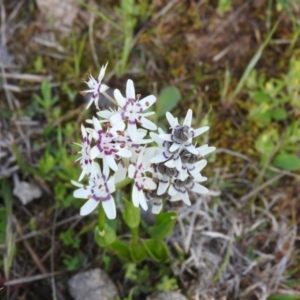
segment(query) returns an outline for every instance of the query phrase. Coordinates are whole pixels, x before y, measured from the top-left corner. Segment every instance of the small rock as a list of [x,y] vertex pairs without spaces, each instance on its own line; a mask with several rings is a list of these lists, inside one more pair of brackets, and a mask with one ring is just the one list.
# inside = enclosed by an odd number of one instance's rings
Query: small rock
[[187,300],[187,298],[183,295],[177,292],[160,292],[156,294],[153,296],[149,296],[151,297],[147,300]]
[[23,181],[19,181],[19,180],[16,174],[15,174],[13,178],[14,178],[14,186],[13,193],[15,196],[19,198],[23,205],[25,205],[32,201],[33,199],[37,199],[41,197],[42,193],[41,189],[36,185],[34,183],[30,183]]
[[76,0],[63,0],[65,1],[57,0],[36,0],[37,5],[41,13],[41,17],[48,21],[52,21],[53,27],[63,32],[68,33],[71,31],[73,23],[75,20],[80,7]]
[[109,278],[107,274],[101,270],[97,268],[97,269],[90,270],[85,272],[74,275],[68,282],[69,292],[74,300],[113,300],[117,299],[118,294],[117,289],[115,285]]

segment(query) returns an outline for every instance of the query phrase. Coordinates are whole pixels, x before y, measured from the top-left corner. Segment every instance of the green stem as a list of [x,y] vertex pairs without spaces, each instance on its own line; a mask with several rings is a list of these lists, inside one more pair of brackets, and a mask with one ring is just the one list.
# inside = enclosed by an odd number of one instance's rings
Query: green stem
[[116,184],[115,187],[116,191],[118,189],[120,189],[126,186],[134,180],[130,179],[132,178],[126,177],[124,180]]
[[133,245],[138,243],[139,239],[139,227],[135,227],[137,228],[131,228],[131,232],[132,236],[131,238],[131,242]]
[[99,231],[103,231],[105,227],[105,220],[106,218],[104,210],[102,206],[102,203],[100,203],[100,205],[98,213],[98,227]]
[[108,94],[104,91],[104,92],[101,93],[110,101],[117,106],[119,106],[116,100],[114,99]]

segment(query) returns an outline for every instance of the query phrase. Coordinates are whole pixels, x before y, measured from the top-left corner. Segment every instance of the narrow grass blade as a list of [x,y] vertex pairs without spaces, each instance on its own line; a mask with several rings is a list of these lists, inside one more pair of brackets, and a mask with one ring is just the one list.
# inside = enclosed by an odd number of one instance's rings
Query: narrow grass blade
[[276,22],[263,44],[260,47],[256,53],[250,61],[240,80],[237,85],[230,98],[230,102],[237,96],[244,86],[245,82],[249,75],[256,65],[259,60],[261,56],[263,51],[269,43],[273,35],[276,30],[279,23],[280,22]]

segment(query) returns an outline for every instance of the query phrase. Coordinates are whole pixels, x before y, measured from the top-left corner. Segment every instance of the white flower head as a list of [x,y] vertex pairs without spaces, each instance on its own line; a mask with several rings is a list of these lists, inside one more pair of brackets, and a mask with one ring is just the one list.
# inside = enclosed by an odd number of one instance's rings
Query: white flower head
[[147,172],[153,172],[149,159],[153,153],[154,148],[149,148],[145,150],[145,147],[140,153],[137,160],[136,164],[131,164],[128,169],[128,176],[134,180],[134,183],[132,193],[132,200],[135,207],[139,207],[139,204],[145,210],[149,209],[145,197],[144,190],[153,190],[156,188],[156,184],[152,178],[147,176]]
[[[168,191],[168,194],[172,197],[176,196],[179,199],[177,200],[182,199],[187,205],[191,205],[189,198],[188,191],[189,190],[193,191],[193,192],[201,194],[205,194],[209,192],[209,190],[205,187],[198,183],[198,182],[202,182],[207,180],[207,178],[201,176],[200,178],[196,179],[192,176],[188,176],[185,180],[180,180],[182,179],[178,176],[174,176],[171,184]],[[202,162],[198,167],[200,170],[204,167]]]
[[[165,165],[170,168],[176,168],[180,174],[182,180],[186,174],[181,172],[183,167],[182,163],[181,156],[182,151],[186,151],[194,155],[200,155],[199,151],[192,143],[192,139],[208,130],[210,127],[206,126],[196,129],[191,128],[192,118],[192,111],[193,110],[189,109],[185,118],[183,125],[179,125],[178,118],[175,118],[171,113],[167,112],[166,116],[172,130],[171,134],[159,133],[161,134],[157,135],[150,133],[151,137],[156,141],[160,144],[160,148],[163,148],[161,152],[150,160],[153,163],[158,163],[165,162]],[[159,138],[163,142],[158,142]]]
[[169,149],[170,152],[174,152],[181,149],[185,149],[194,154],[197,155],[198,153],[196,149],[192,144],[192,139],[197,136],[207,131],[210,127],[206,126],[196,129],[191,128],[192,118],[192,111],[193,110],[189,109],[186,116],[182,126],[178,124],[178,119],[173,117],[171,113],[167,112],[166,115],[171,128],[172,128],[172,134],[161,134],[160,137],[161,138],[168,141],[173,143]]
[[[92,135],[96,142],[96,144],[91,150],[91,156],[93,160],[97,157],[103,159],[103,164],[107,164],[112,170],[117,171],[118,167],[115,160],[120,157],[131,157],[132,155],[131,151],[126,148],[126,143],[116,143],[117,135],[118,130],[114,131],[107,130],[107,131],[103,130],[102,126],[98,119],[94,117],[93,120],[94,128]],[[119,131],[123,131],[124,127],[123,123],[119,123]]]
[[120,108],[116,113],[110,116],[110,120],[113,125],[123,122],[123,123],[128,121],[128,130],[130,137],[132,141],[136,141],[138,139],[137,130],[137,125],[145,128],[149,130],[156,130],[157,126],[146,117],[155,113],[153,112],[143,113],[143,111],[149,108],[155,103],[156,99],[155,95],[150,95],[142,99],[136,98],[134,85],[132,80],[128,79],[126,87],[126,98],[122,96],[121,92],[117,88],[114,92],[114,96]]
[[95,104],[97,109],[99,110],[98,100],[101,92],[102,93],[105,92],[109,87],[102,83],[102,80],[105,74],[106,66],[107,68],[107,62],[106,65],[101,67],[99,74],[97,79],[95,79],[90,73],[89,77],[89,81],[83,81],[88,85],[89,89],[81,92],[82,95],[85,95],[87,93],[92,93],[92,95],[91,99],[86,108],[87,109],[88,109],[94,101]]
[[90,152],[91,146],[91,142],[92,138],[90,134],[88,134],[85,127],[81,124],[82,140],[82,144],[76,143],[73,144],[80,146],[81,150],[76,153],[78,153],[82,154],[81,155],[76,161],[80,161],[80,165],[82,169],[81,176],[80,174],[79,181],[81,181],[85,175],[88,175],[96,173],[95,172],[94,166],[94,162],[91,157]]
[[111,194],[115,191],[115,186],[114,177],[108,178],[109,174],[109,169],[104,167],[103,174],[101,171],[99,165],[95,162],[95,167],[97,172],[96,177],[90,178],[88,186],[72,181],[73,184],[79,187],[79,189],[75,190],[73,194],[75,198],[79,198],[88,199],[88,201],[81,207],[80,211],[80,215],[84,216],[92,212],[99,204],[101,202],[106,215],[110,219],[114,219],[116,216],[116,209],[114,199]]

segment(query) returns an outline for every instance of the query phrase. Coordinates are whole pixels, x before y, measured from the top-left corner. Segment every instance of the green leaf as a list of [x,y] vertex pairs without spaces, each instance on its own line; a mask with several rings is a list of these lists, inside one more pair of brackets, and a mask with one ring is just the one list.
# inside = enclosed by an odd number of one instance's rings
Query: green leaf
[[293,154],[286,153],[283,153],[276,155],[273,162],[273,165],[276,167],[284,170],[295,171],[300,169],[300,159],[297,155]]
[[140,209],[134,206],[131,201],[126,201],[125,208],[123,214],[123,218],[128,227],[132,229],[138,227],[140,222]]
[[130,249],[132,259],[135,263],[139,263],[146,259],[147,257],[147,253],[144,247],[141,243],[133,243],[135,244],[131,244]]
[[131,254],[130,250],[129,245],[117,239],[110,245],[111,248],[119,258],[124,259],[131,259]]
[[247,79],[259,60],[264,50],[271,40],[272,37],[278,26],[279,22],[275,23],[265,40],[259,48],[255,54],[250,61],[248,65],[240,79],[233,92],[230,98],[231,98],[230,101],[236,97],[240,92],[244,86]]
[[158,97],[157,101],[156,102],[156,106],[157,116],[160,117],[164,116],[167,111],[172,111],[176,106],[180,100],[181,99],[181,95],[179,90],[176,87],[170,86],[163,89]]
[[73,271],[81,266],[84,258],[84,256],[80,254],[75,254],[77,255],[70,256],[66,256],[63,260],[63,262],[66,266],[68,271]]
[[160,240],[165,238],[169,236],[172,232],[177,219],[177,213],[175,212],[169,212],[165,213],[161,213],[156,217],[156,221],[153,227],[150,231],[151,237],[154,239],[156,239]]
[[255,91],[253,95],[253,99],[258,103],[266,103],[270,102],[270,98],[269,97],[264,91],[258,90],[259,91]]
[[151,258],[158,262],[164,261],[168,259],[169,257],[169,251],[166,245],[163,241],[159,240],[156,240],[151,239],[143,241],[143,244],[148,253]]
[[271,128],[271,129],[267,131],[268,130],[263,131],[257,138],[255,142],[255,150],[262,154],[263,157],[266,158],[270,156],[273,152],[277,142],[279,138],[279,134],[276,128]]
[[6,227],[7,213],[5,208],[4,207],[0,207],[0,243],[4,243],[5,242],[6,232]]
[[217,12],[222,15],[230,10],[232,5],[232,0],[219,0],[218,3]]
[[283,108],[277,107],[279,108],[275,108],[272,112],[272,118],[277,121],[279,121],[287,119],[288,114],[287,113],[285,109]]
[[42,174],[47,175],[56,165],[56,161],[54,157],[47,151],[46,151],[44,156],[39,162],[39,170]]
[[274,295],[273,295],[269,297],[268,296],[268,300],[299,300],[299,296],[286,295],[282,294],[276,294]]
[[54,189],[55,195],[58,200],[63,201],[65,199],[67,190],[66,189],[65,185],[61,182],[59,182],[55,184]]
[[107,224],[106,223],[103,231],[99,231],[98,226],[95,227],[94,234],[95,239],[97,244],[101,247],[105,247],[110,245],[114,242],[116,238],[116,234],[113,228],[111,227]]
[[260,124],[257,124],[261,127],[266,127],[271,121],[271,117],[272,115],[270,111],[263,111],[259,112],[256,112],[256,113],[252,118]]
[[70,229],[64,232],[60,233],[59,237],[61,241],[62,241],[65,246],[72,246],[74,248],[79,248],[80,242],[80,238],[79,238],[75,235],[75,231],[72,229]]

